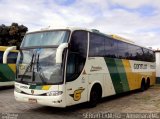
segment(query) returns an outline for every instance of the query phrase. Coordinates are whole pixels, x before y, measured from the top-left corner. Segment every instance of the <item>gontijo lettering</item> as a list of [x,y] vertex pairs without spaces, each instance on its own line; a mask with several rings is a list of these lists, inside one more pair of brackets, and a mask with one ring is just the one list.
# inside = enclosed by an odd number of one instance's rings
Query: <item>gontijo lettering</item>
[[134,64],[134,69],[147,69],[147,64]]

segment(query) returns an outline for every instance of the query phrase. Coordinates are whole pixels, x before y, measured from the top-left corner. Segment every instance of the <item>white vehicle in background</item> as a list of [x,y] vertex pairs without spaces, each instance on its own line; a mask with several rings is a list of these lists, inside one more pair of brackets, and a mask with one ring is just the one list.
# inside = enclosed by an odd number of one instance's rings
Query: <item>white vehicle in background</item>
[[119,37],[107,35],[100,32],[96,30],[92,30],[71,28],[65,29],[52,29],[39,31],[27,33],[24,38],[21,46],[17,61],[17,71],[14,94],[17,101],[23,102],[36,103],[56,107],[64,107],[77,104],[84,102],[90,102],[90,105],[95,106],[100,98],[125,92],[137,89],[141,89],[143,91],[148,88],[155,83],[155,59],[154,52],[151,50],[134,44],[134,43]]

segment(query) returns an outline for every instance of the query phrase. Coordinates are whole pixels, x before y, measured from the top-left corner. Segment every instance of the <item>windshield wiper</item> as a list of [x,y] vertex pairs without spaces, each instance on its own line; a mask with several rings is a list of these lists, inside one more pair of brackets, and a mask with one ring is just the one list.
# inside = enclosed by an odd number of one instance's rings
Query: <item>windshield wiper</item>
[[[31,61],[27,67],[23,75],[22,76],[20,81],[23,81],[25,75],[28,71],[30,68],[30,72],[32,72],[32,78],[33,80],[31,81],[35,81],[35,73],[34,75],[35,71],[34,73],[35,70],[33,64],[36,62],[38,63],[36,63],[37,67],[36,65],[37,69],[37,73],[38,71],[39,73],[40,78],[45,85],[46,83],[43,72],[42,73],[41,68],[39,62],[39,55],[38,53],[38,57],[37,59],[35,54],[33,54],[32,57]],[[36,61],[36,60],[37,60],[38,61]],[[32,69],[33,69],[34,70],[32,70]]]
[[39,63],[39,55],[38,53],[37,64],[37,72],[39,72],[40,79],[41,79],[44,84],[46,84],[45,78],[46,79],[43,72],[41,71],[41,67]]
[[30,72],[31,72],[33,63],[34,58],[34,54],[33,53],[31,61],[27,67],[23,75],[22,76],[20,81],[23,81],[24,76],[28,71],[29,67],[30,68]]

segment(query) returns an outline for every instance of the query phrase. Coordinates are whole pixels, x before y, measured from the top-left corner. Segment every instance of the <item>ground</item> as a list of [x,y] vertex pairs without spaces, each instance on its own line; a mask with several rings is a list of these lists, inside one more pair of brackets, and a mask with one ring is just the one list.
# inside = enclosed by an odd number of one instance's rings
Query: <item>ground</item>
[[97,106],[98,107],[90,108],[86,107],[86,103],[79,105],[69,107],[65,108],[58,108],[50,107],[39,105],[24,103],[16,102],[14,98],[13,92],[13,88],[10,88],[0,89],[0,109],[1,115],[0,113],[0,118],[6,119],[6,117],[15,117],[11,119],[22,119],[20,118],[27,119],[51,119],[65,119],[86,118],[105,118],[109,116],[105,116],[99,115],[97,114],[116,114],[113,116],[117,116],[117,118],[123,118],[118,116],[121,114],[124,116],[123,114],[130,113],[139,113],[158,114],[156,115],[151,115],[156,117],[153,118],[160,118],[159,111],[160,113],[160,85],[156,85],[151,87],[147,90],[143,92],[136,91],[117,96],[114,96],[103,99]]

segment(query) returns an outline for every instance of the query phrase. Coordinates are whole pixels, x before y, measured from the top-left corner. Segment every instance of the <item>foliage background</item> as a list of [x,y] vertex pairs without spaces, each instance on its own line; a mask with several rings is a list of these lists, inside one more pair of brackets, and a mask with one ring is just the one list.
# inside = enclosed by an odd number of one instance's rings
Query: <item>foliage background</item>
[[21,42],[25,34],[28,30],[28,29],[27,27],[23,25],[19,25],[18,23],[13,23],[9,26],[3,25],[5,24],[0,25],[0,46],[17,46],[17,49],[19,49]]

